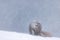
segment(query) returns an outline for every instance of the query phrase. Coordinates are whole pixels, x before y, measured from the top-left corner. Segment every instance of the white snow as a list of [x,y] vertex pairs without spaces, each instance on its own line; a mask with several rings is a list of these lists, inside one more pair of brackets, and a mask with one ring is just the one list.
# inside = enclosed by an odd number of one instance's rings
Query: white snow
[[13,32],[4,31],[0,31],[0,40],[60,40],[60,38],[54,37],[46,37],[36,36],[28,34],[21,33]]

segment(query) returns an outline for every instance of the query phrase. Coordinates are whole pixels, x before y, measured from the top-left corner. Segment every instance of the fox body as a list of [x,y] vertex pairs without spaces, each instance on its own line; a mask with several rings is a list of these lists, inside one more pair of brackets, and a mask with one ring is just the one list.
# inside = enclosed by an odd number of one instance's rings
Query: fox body
[[29,30],[30,34],[36,35],[45,36],[47,37],[48,35],[50,37],[51,36],[49,32],[44,32],[42,31],[42,27],[40,23],[37,21],[35,21],[30,24],[29,25]]

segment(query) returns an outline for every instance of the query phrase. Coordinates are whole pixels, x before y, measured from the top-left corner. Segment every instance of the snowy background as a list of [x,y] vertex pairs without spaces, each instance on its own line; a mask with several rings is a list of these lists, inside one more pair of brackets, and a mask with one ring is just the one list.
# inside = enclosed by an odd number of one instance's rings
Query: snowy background
[[56,37],[46,37],[36,36],[32,35],[34,36],[27,34],[14,32],[2,31],[0,29],[0,40],[60,40],[60,38]]
[[60,17],[59,19],[60,15],[60,0],[0,0],[0,30],[13,31],[17,32],[28,33],[28,24],[37,17],[38,17],[39,21],[40,19],[41,25],[42,23],[43,30],[51,32],[53,36],[58,37],[60,37],[60,30],[59,32],[60,28]]

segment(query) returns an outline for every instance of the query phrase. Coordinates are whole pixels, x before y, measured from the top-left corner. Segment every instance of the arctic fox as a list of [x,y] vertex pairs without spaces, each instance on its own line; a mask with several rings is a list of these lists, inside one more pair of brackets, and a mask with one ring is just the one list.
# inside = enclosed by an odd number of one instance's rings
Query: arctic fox
[[46,32],[42,31],[42,27],[40,23],[41,22],[39,22],[36,20],[33,21],[33,22],[29,24],[29,30],[30,34],[43,36],[46,37],[51,37],[51,34],[48,32]]

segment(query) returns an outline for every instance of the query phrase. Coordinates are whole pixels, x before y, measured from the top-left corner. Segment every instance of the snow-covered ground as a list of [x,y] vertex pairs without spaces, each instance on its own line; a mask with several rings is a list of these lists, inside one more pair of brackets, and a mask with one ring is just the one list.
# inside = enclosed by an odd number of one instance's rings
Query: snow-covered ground
[[27,34],[21,33],[12,32],[4,31],[0,31],[0,40],[60,40],[60,38],[54,37],[45,37],[35,36]]

